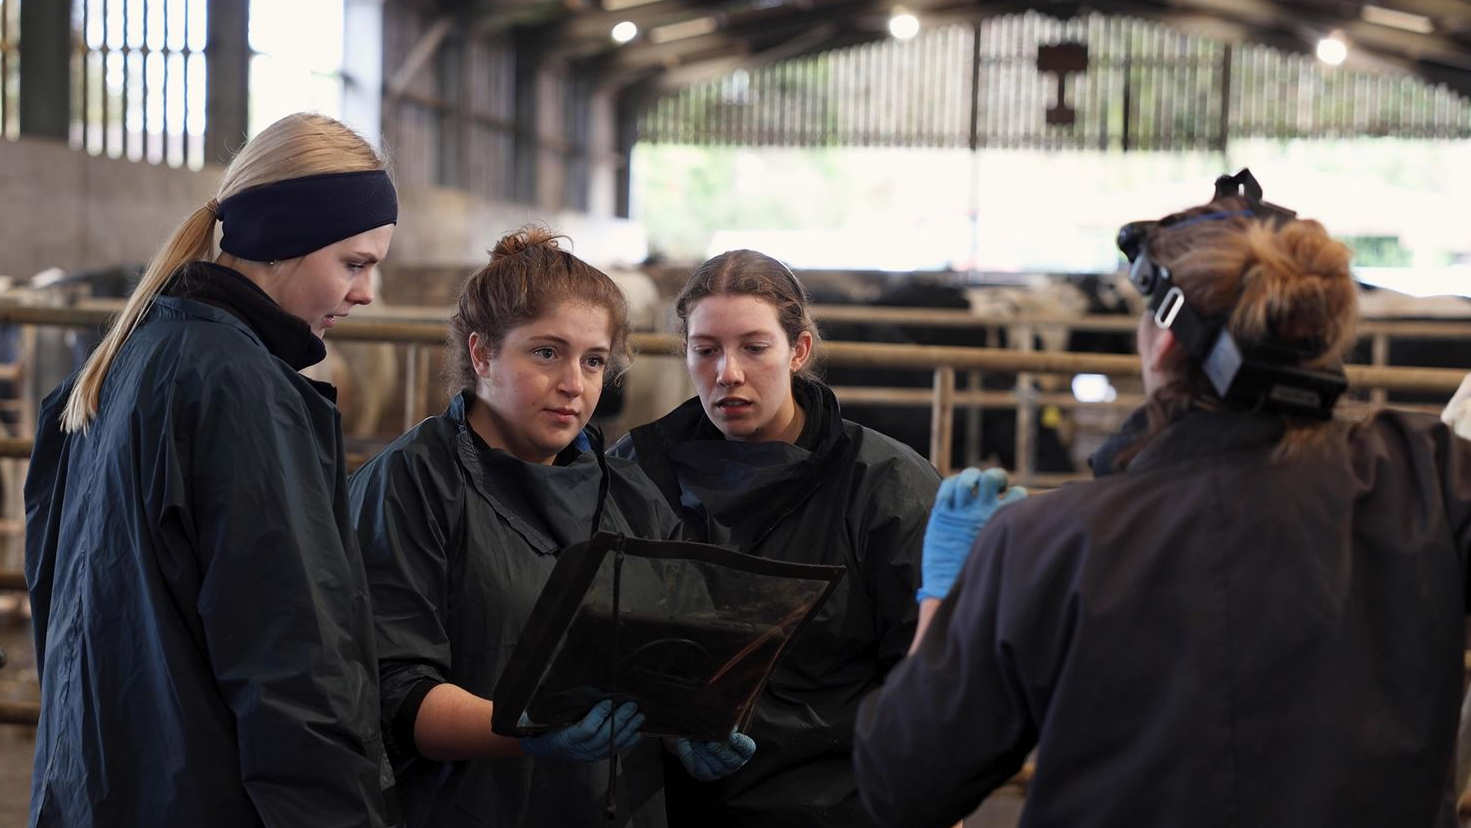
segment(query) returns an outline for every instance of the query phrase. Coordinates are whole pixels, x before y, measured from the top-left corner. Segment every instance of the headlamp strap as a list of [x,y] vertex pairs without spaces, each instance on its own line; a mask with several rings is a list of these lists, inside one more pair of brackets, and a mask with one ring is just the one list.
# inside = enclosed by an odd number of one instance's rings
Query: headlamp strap
[[1192,361],[1198,361],[1204,357],[1214,341],[1218,326],[1207,323],[1188,303],[1179,287],[1172,285],[1164,292],[1154,310],[1154,322],[1159,328],[1171,331]]
[[1296,217],[1296,212],[1287,208],[1263,201],[1263,189],[1248,168],[1243,168],[1234,175],[1218,177],[1215,183],[1215,195],[1213,201],[1231,197],[1240,197],[1247,201],[1252,214],[1260,218],[1274,219],[1279,222],[1290,221]]

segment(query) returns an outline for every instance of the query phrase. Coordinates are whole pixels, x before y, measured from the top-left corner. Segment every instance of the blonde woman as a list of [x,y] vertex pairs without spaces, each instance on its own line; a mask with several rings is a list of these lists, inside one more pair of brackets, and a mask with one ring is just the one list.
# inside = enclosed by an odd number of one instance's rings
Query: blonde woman
[[42,697],[31,801],[32,826],[378,826],[387,824],[372,623],[364,571],[348,522],[342,441],[332,390],[297,373],[325,356],[320,336],[355,307],[372,301],[372,270],[387,254],[397,218],[397,199],[381,158],[357,134],[331,118],[297,114],[278,121],[247,144],[228,167],[216,197],[193,213],[161,247],[116,323],[80,371],[44,400],[26,491],[26,552]]

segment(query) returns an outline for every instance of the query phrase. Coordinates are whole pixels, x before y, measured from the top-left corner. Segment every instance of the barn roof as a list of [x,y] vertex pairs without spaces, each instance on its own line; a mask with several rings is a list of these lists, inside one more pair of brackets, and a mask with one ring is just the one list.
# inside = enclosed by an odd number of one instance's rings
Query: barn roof
[[[519,27],[532,33],[548,51],[596,72],[603,80],[617,85],[652,81],[664,89],[677,88],[733,71],[888,37],[887,20],[896,5],[902,5],[930,26],[1033,11],[1062,20],[1093,13],[1126,16],[1159,22],[1184,32],[1224,42],[1258,44],[1310,55],[1321,37],[1337,31],[1351,44],[1350,69],[1408,72],[1433,85],[1442,85],[1471,96],[1471,3],[1460,0],[1377,0],[1373,3],[1321,0],[1037,0],[1026,2],[974,0],[560,0],[440,0],[443,7],[467,14],[473,25],[484,30]],[[609,37],[613,25],[627,20],[637,25],[639,34],[633,41],[618,45]]]

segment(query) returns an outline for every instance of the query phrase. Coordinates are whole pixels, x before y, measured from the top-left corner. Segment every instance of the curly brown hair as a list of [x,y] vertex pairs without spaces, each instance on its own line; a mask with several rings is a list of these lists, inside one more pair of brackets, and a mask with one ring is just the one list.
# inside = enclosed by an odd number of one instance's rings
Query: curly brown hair
[[491,251],[489,263],[469,277],[459,296],[457,309],[450,320],[446,356],[446,382],[451,396],[476,386],[477,377],[466,344],[471,333],[477,333],[488,341],[492,355],[497,352],[510,329],[540,317],[560,302],[572,300],[605,308],[609,314],[611,340],[609,376],[616,380],[627,368],[631,360],[628,344],[629,327],[627,303],[624,295],[610,277],[560,247],[558,240],[568,238],[541,226],[530,225],[503,236]]

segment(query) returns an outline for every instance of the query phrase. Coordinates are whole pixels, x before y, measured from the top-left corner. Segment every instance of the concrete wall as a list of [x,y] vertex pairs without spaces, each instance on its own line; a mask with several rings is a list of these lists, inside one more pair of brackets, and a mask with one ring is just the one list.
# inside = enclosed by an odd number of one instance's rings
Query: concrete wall
[[563,210],[553,211],[531,206],[481,200],[458,190],[432,188],[401,193],[401,224],[393,243],[390,261],[424,267],[457,267],[484,264],[487,252],[501,235],[529,223],[544,224],[571,237],[573,253],[599,267],[637,264],[647,256],[647,239],[643,226],[638,222]]
[[36,139],[0,140],[0,267],[0,274],[23,279],[51,266],[69,270],[146,261],[178,223],[213,196],[221,171],[214,167],[198,172],[93,156],[72,149],[62,143]]
[[[146,261],[177,224],[213,196],[222,170],[212,167],[194,171],[92,156],[56,142],[23,138],[0,143],[0,274],[24,279],[50,266],[70,270]],[[578,256],[602,267],[641,262],[648,249],[642,225],[625,220],[483,200],[457,190],[420,188],[401,192],[401,221],[386,268],[470,268],[484,263],[486,252],[501,234],[529,222],[540,222],[571,236]]]

